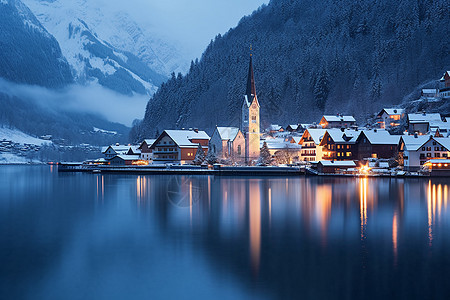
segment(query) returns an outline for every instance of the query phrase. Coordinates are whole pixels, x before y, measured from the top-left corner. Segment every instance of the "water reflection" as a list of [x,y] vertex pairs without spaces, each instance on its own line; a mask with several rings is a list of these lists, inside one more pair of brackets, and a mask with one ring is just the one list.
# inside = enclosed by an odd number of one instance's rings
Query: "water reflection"
[[[135,293],[143,298],[181,298],[193,292],[198,298],[282,298],[306,298],[319,299],[342,298],[423,298],[448,298],[447,275],[450,270],[448,255],[450,248],[450,214],[447,209],[449,182],[443,179],[329,178],[306,177],[292,178],[242,178],[203,176],[154,176],[39,173],[35,175],[15,173],[14,168],[8,176],[0,176],[0,187],[5,197],[0,203],[0,235],[1,291],[6,291],[0,298],[16,299],[23,289],[30,295],[46,295],[50,290],[55,298],[82,298],[81,291],[87,291],[96,299],[107,299],[111,294],[102,294],[103,289],[108,288],[119,298]],[[102,200],[102,206],[91,205]]]

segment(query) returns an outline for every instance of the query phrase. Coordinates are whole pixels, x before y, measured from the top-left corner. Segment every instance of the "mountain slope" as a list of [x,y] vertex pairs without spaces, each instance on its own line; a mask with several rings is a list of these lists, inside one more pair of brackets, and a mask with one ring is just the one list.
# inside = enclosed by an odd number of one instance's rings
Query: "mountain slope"
[[16,82],[34,84],[52,88],[58,88],[74,81],[68,64],[62,54],[59,46],[56,40],[46,31],[28,8],[20,0],[0,0],[0,77]]
[[450,23],[447,2],[443,0],[392,0],[380,1],[366,0],[352,1],[323,0],[274,0],[248,17],[243,18],[236,27],[223,36],[218,36],[208,47],[199,62],[192,63],[189,73],[185,77],[172,78],[162,86],[149,102],[143,122],[133,129],[135,139],[153,135],[157,129],[188,127],[212,128],[216,125],[238,125],[245,85],[250,43],[254,50],[254,64],[257,94],[261,105],[261,124],[317,121],[322,113],[350,113],[360,117],[373,112],[384,105],[396,104],[418,84],[437,77],[450,66],[448,33]]
[[127,14],[102,5],[97,1],[76,0],[72,1],[52,0],[24,0],[40,21],[58,41],[65,56],[73,69],[77,82],[97,81],[104,86],[124,94],[153,94],[161,83],[166,80],[171,71],[184,71],[183,60],[173,46],[169,45],[142,28]]

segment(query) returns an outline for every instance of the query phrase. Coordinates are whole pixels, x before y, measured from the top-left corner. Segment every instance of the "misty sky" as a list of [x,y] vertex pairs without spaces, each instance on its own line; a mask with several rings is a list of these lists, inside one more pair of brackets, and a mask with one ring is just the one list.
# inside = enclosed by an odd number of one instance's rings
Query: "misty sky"
[[231,28],[236,26],[239,21],[243,16],[251,14],[255,10],[264,3],[267,4],[270,0],[226,0],[222,1],[214,0],[130,0],[126,1],[120,0],[99,0],[104,2],[109,7],[114,7],[126,11],[142,24],[147,24],[153,28],[158,29],[162,35],[166,35],[179,43],[187,55],[189,60],[201,56],[201,54],[211,40],[219,33],[223,34]]

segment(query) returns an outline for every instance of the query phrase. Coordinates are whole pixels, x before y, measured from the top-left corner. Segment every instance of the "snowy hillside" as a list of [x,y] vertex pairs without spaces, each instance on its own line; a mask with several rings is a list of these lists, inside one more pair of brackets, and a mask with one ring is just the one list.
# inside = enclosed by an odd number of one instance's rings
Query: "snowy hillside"
[[0,127],[0,142],[3,141],[10,141],[14,143],[23,144],[38,145],[51,144],[51,142],[47,140],[40,139],[29,135],[19,130],[15,129],[6,128]]
[[19,83],[25,83],[53,88],[58,88],[73,82],[72,75],[68,64],[61,52],[61,50],[55,38],[50,35],[40,23],[26,5],[18,0],[0,0],[0,76],[8,80]]
[[187,67],[184,60],[172,46],[155,37],[155,34],[143,29],[127,14],[104,6],[94,1],[76,0],[72,1],[56,0],[24,0],[42,24],[58,41],[63,53],[73,70],[77,82],[97,81],[102,85],[125,94],[152,94],[171,72],[185,71]]

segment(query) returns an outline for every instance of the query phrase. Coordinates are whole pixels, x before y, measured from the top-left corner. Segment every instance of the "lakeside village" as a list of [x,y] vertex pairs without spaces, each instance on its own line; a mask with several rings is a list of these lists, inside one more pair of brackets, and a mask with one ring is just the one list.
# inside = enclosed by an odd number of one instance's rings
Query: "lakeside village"
[[[271,125],[265,132],[260,132],[260,106],[257,97],[251,56],[250,59],[246,91],[242,106],[242,114],[240,127],[216,127],[212,136],[199,129],[165,130],[156,138],[143,140],[139,145],[111,145],[102,149],[103,158],[85,162],[81,165],[70,165],[62,166],[62,170],[80,170],[98,172],[117,170],[123,171],[154,170],[160,169],[183,170],[191,173],[197,170],[248,170],[251,165],[256,174],[266,172],[274,168],[299,170],[306,174],[325,175],[335,174],[353,176],[357,175],[386,176],[450,176],[450,118],[443,117],[438,113],[406,113],[402,108],[384,108],[378,113],[376,123],[371,128],[358,126],[354,117],[349,115],[324,115],[318,123],[289,125],[285,127],[278,125]],[[450,99],[450,70],[439,81],[439,89],[422,89],[422,98],[445,100]],[[399,135],[390,134],[406,124],[406,129]]]

